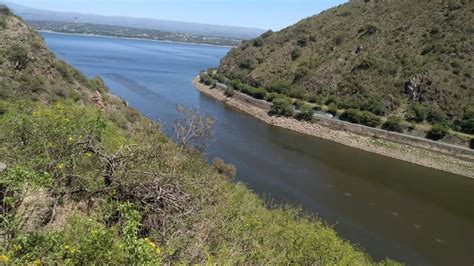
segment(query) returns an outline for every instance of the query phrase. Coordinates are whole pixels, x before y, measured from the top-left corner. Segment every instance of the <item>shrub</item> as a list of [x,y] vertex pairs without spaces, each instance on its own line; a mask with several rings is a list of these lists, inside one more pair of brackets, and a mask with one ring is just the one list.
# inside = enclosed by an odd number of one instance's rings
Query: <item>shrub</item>
[[293,112],[293,107],[290,100],[286,98],[275,98],[272,102],[272,108],[271,106],[270,114],[275,115],[279,115],[289,117],[293,115],[294,111]]
[[12,64],[16,70],[22,70],[26,68],[28,63],[29,63],[29,59],[27,51],[24,47],[20,46],[15,46],[11,48],[11,51],[9,59]]
[[250,95],[257,99],[265,99],[267,92],[265,89],[261,88],[254,88],[252,86],[249,92]]
[[402,119],[399,117],[394,116],[390,116],[387,120],[383,125],[382,128],[386,130],[391,131],[402,133],[403,132]]
[[337,105],[333,103],[332,103],[328,105],[328,113],[329,113],[335,116],[337,115],[338,109]]
[[314,111],[309,105],[305,104],[304,104],[299,107],[299,112],[296,113],[295,118],[299,120],[311,121],[313,119]]
[[224,95],[228,97],[233,97],[235,92],[234,91],[232,88],[228,88],[224,91]]
[[306,76],[309,72],[310,71],[308,67],[306,66],[299,66],[295,72],[294,75],[294,81],[297,81],[301,79]]
[[292,60],[295,60],[299,58],[302,54],[301,48],[297,47],[298,48],[293,49],[291,53],[291,56]]
[[416,105],[413,105],[407,118],[410,120],[412,120],[418,122],[422,122],[426,119],[428,112],[428,107],[427,107],[424,105],[418,104],[414,104]]
[[376,115],[371,112],[367,111],[362,111],[360,114],[360,123],[367,126],[372,127],[376,127],[380,125],[381,124],[381,120],[379,116]]
[[259,38],[255,39],[253,41],[253,46],[256,47],[261,47],[263,44],[263,39]]
[[447,118],[444,112],[438,108],[430,108],[427,114],[426,119],[428,122],[433,123],[442,123],[446,121],[447,119]]
[[360,119],[360,111],[357,109],[347,109],[340,117],[340,119],[346,121],[353,123],[359,124],[361,122]]
[[295,109],[298,109],[306,104],[303,100],[297,99],[293,101],[293,105],[297,108]]
[[216,83],[214,79],[209,76],[210,75],[205,72],[201,72],[200,75],[200,81],[206,85],[209,86],[214,87]]
[[219,158],[215,158],[212,163],[212,167],[220,174],[224,175],[228,177],[233,178],[236,176],[236,168],[234,165],[230,164],[226,164],[223,160]]
[[460,130],[463,132],[470,134],[474,134],[474,107],[471,107],[466,110],[460,122]]
[[443,124],[438,124],[440,123],[433,125],[427,135],[427,138],[434,140],[439,140],[443,138],[447,135],[449,130],[447,126]]
[[338,107],[341,101],[339,97],[334,95],[330,95],[325,101],[324,103],[327,105],[333,104],[332,103],[336,105],[336,107]]
[[265,87],[268,92],[272,92],[284,94],[288,94],[289,91],[291,87],[290,83],[286,81],[281,81],[275,81],[271,82],[266,86]]
[[267,93],[266,97],[265,98],[266,101],[271,102],[275,99],[278,98],[283,98],[287,97],[283,95],[278,93],[273,92],[271,93]]
[[322,96],[315,94],[308,94],[303,98],[307,101],[311,103],[321,104],[323,103]]
[[67,82],[72,83],[74,82],[73,74],[70,67],[63,61],[61,60],[59,60],[55,62],[55,67],[56,69],[60,74]]

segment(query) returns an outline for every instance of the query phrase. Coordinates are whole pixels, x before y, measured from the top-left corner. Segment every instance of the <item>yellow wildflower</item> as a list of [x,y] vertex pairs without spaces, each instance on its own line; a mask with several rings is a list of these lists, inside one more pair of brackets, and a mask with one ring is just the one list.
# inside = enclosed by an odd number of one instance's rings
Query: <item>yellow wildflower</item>
[[158,247],[156,247],[155,252],[155,253],[159,255],[161,253],[161,249]]
[[18,245],[14,244],[13,247],[13,251],[16,252],[22,249],[22,247]]
[[60,170],[64,169],[64,163],[60,163],[56,165],[56,169]]
[[0,258],[0,263],[5,263],[5,264],[9,262],[10,258],[9,257],[5,255],[1,255]]
[[37,259],[30,264],[28,265],[33,266],[41,266],[42,264],[41,260],[39,259]]
[[92,236],[96,236],[98,233],[99,232],[95,229],[91,231]]
[[90,158],[92,155],[92,153],[88,152],[87,151],[84,155],[85,157]]
[[72,144],[74,139],[71,137],[69,137],[67,142],[68,144]]

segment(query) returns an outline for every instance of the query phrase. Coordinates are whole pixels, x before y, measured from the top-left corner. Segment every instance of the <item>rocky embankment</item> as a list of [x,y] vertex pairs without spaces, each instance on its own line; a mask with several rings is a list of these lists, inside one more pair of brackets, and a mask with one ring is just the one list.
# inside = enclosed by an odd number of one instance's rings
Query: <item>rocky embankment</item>
[[389,141],[353,133],[348,131],[334,129],[315,123],[299,121],[292,118],[272,116],[268,116],[268,110],[243,100],[239,97],[234,97],[230,98],[224,95],[223,91],[218,89],[213,89],[199,82],[197,77],[193,82],[194,87],[203,93],[246,113],[262,121],[272,125],[339,143],[344,145],[389,157],[405,161],[427,167],[472,178],[474,178],[474,155],[469,156],[465,156],[461,159],[456,157],[420,148]]

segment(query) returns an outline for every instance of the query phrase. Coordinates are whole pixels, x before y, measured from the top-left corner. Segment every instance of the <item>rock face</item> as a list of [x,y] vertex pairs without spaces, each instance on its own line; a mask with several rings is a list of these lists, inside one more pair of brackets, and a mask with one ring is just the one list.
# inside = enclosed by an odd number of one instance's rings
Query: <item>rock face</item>
[[17,211],[15,216],[15,220],[18,225],[19,229],[23,231],[30,232],[35,232],[50,221],[52,217],[53,212],[54,200],[45,190],[39,189],[27,191]]
[[421,73],[411,78],[405,85],[405,93],[409,96],[411,100],[418,102],[423,102],[426,94],[430,91],[432,83],[425,73]]
[[105,108],[105,105],[102,98],[101,94],[97,91],[96,90],[89,98],[90,102],[92,103],[98,108],[102,110],[106,109]]

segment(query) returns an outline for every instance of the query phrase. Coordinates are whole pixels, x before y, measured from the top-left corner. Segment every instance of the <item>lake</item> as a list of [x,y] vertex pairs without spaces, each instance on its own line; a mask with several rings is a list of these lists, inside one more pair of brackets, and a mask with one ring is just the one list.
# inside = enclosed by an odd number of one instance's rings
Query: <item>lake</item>
[[271,126],[202,95],[191,86],[191,81],[201,70],[217,66],[221,58],[228,52],[229,48],[209,46],[99,37],[41,33],[50,49],[59,57],[80,70],[89,77],[96,76],[102,77],[112,92],[126,100],[131,106],[150,118],[161,122],[168,133],[176,116],[175,106],[179,104],[188,107],[195,107],[208,112],[217,119],[214,137],[208,152],[209,159],[219,157],[236,166],[238,170],[236,179],[266,199],[301,206],[305,211],[319,216],[337,231],[340,236],[359,246],[377,260],[387,257],[412,264],[447,265],[472,265],[474,261],[474,180],[442,172],[369,153],[334,143]]

